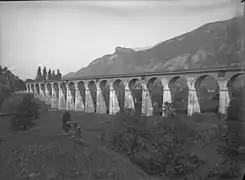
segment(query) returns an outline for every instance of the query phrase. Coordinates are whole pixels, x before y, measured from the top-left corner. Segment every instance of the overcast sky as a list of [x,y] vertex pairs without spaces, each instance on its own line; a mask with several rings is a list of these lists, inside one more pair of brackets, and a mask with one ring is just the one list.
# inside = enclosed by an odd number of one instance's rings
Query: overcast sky
[[0,62],[2,66],[6,66],[10,68],[15,67],[12,71],[22,79],[31,78],[35,78],[37,67],[46,65],[48,68],[55,69],[59,68],[63,74],[76,71],[82,67],[86,66],[93,60],[106,54],[113,53],[117,46],[135,48],[152,46],[160,42],[192,30],[206,23],[221,20],[229,19],[235,16],[242,8],[239,0],[174,0],[144,1],[111,1],[75,1],[71,2],[67,1],[37,2],[0,2]]

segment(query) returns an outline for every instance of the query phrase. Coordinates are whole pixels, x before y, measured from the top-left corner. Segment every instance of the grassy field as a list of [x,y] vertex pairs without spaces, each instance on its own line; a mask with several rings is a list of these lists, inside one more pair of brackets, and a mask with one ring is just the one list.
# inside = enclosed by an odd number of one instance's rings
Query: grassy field
[[113,128],[112,124],[113,116],[89,114],[78,112],[72,112],[72,120],[78,121],[80,125],[84,130],[83,136],[84,134],[85,141],[88,145],[88,149],[81,145],[76,144],[68,137],[62,134],[61,123],[62,112],[52,111],[54,112],[42,112],[39,119],[37,121],[37,125],[31,129],[25,132],[14,132],[10,130],[10,121],[11,117],[0,117],[0,138],[1,142],[0,149],[0,180],[25,180],[29,179],[52,180],[61,179],[68,180],[84,179],[88,180],[101,179],[107,180],[114,179],[130,180],[139,179],[151,179],[147,175],[134,165],[127,159],[119,155],[104,148],[98,137],[102,131]]

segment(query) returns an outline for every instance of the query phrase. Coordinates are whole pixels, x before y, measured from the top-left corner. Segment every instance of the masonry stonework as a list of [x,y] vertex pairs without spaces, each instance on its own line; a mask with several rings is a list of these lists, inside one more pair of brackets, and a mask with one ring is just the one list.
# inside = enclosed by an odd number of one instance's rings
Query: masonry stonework
[[91,77],[91,80],[87,77],[73,80],[73,79],[57,81],[35,82],[26,82],[26,87],[27,91],[34,93],[35,96],[49,104],[54,108],[79,111],[83,111],[92,113],[107,114],[115,114],[124,108],[135,108],[135,104],[139,102],[139,97],[135,97],[133,90],[137,89],[137,92],[141,92],[142,96],[141,101],[141,107],[140,112],[148,116],[152,116],[154,109],[154,101],[151,94],[154,88],[160,88],[160,86],[154,86],[159,82],[163,89],[161,93],[156,96],[162,99],[160,106],[163,109],[165,102],[172,102],[173,98],[171,94],[172,90],[170,86],[176,78],[181,76],[185,78],[188,89],[188,97],[187,114],[190,115],[201,112],[200,98],[198,94],[200,84],[206,76],[212,77],[218,86],[218,103],[219,105],[218,110],[220,114],[225,114],[231,97],[231,93],[228,87],[232,85],[238,75],[244,74],[244,70],[240,69],[227,69],[225,70],[210,70],[196,71],[165,73],[151,74],[121,75],[105,77]]

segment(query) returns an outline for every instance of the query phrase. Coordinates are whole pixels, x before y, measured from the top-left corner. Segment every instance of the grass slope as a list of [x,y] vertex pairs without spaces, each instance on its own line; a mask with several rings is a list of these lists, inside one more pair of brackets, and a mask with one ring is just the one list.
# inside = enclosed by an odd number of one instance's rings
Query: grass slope
[[88,180],[101,179],[109,180],[110,179],[123,179],[127,180],[142,179],[149,179],[147,175],[140,170],[127,159],[113,152],[108,151],[107,149],[100,145],[97,138],[101,131],[102,130],[111,127],[108,121],[112,120],[112,116],[104,116],[79,113],[72,113],[72,119],[78,121],[81,126],[85,129],[84,136],[85,140],[88,145],[88,149],[87,149],[80,145],[74,145],[73,141],[62,135],[61,126],[61,112],[42,112],[36,126],[27,132],[13,132],[9,130],[10,122],[10,117],[0,117],[0,138],[2,142],[0,150],[0,179],[8,180],[35,179],[41,178],[41,180],[62,179],[67,180],[84,179]]

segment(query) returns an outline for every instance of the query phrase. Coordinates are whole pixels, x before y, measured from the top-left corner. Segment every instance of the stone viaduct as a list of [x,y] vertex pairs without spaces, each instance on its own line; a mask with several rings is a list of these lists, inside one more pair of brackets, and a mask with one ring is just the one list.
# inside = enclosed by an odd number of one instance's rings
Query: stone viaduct
[[[171,72],[143,73],[133,74],[120,74],[101,76],[95,76],[67,79],[63,79],[59,81],[52,80],[42,81],[26,81],[26,85],[27,91],[34,93],[35,96],[49,104],[54,108],[68,110],[81,111],[104,114],[115,114],[119,111],[122,111],[126,108],[133,108],[150,117],[158,109],[160,109],[160,114],[164,116],[163,112],[161,111],[165,102],[175,102],[176,93],[182,93],[180,100],[178,101],[184,104],[185,113],[191,115],[196,112],[202,112],[201,93],[202,95],[201,86],[207,89],[209,93],[213,93],[213,100],[217,102],[217,112],[225,115],[229,101],[232,96],[232,91],[235,89],[234,84],[239,78],[244,75],[244,69],[240,68],[219,68],[221,69],[198,70],[186,70]],[[201,84],[208,78],[216,85],[216,88],[212,89]],[[181,86],[176,82],[180,79],[184,80]],[[243,79],[240,84],[244,86],[244,78],[239,79]]]

